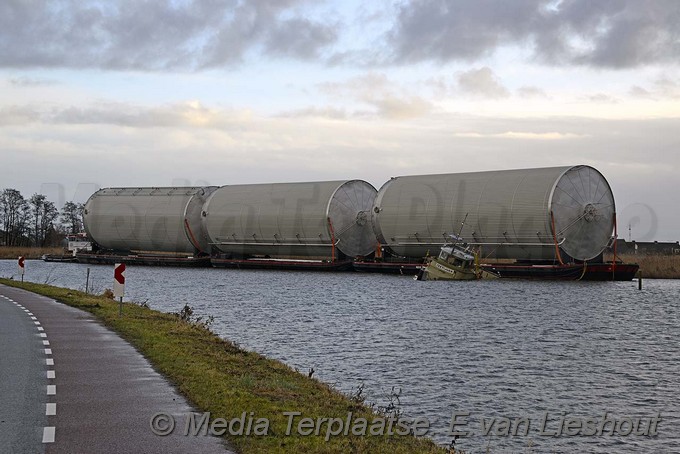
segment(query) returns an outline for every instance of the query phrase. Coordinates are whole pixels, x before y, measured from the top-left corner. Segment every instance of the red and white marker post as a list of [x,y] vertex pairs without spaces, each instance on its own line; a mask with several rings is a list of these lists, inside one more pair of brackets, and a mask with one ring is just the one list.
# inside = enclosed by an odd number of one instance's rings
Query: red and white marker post
[[25,267],[25,259],[23,256],[19,256],[21,257],[18,257],[18,272],[21,276],[21,280],[22,282],[24,281]]
[[122,316],[122,304],[123,298],[125,291],[125,271],[126,267],[124,263],[118,263],[114,265],[114,277],[113,292],[114,298],[119,298],[119,317]]

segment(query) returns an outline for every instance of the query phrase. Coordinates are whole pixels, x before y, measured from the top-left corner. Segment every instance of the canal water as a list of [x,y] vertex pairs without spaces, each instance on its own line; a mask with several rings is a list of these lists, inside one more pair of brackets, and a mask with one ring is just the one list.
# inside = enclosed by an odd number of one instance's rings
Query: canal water
[[[245,348],[280,360],[305,373],[314,368],[314,376],[349,394],[362,388],[368,402],[383,406],[393,401],[407,418],[425,418],[430,425],[429,436],[441,444],[451,443],[451,415],[458,412],[456,431],[468,433],[456,440],[456,447],[469,452],[680,452],[680,281],[646,280],[642,292],[634,282],[539,282],[504,280],[467,282],[419,282],[405,276],[339,273],[127,267],[126,298],[172,313],[189,303],[197,315],[214,316],[213,331]],[[87,265],[31,262],[26,262],[26,280],[84,290]],[[112,266],[91,266],[91,286],[99,293],[112,285]],[[0,277],[16,275],[16,261],[0,261]]]

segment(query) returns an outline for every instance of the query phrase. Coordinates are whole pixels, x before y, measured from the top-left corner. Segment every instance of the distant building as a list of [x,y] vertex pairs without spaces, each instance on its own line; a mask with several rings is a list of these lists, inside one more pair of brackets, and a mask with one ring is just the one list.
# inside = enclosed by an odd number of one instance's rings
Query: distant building
[[[652,242],[638,242],[634,241],[628,242],[624,239],[617,239],[617,254],[624,254],[655,255],[680,255],[680,242],[660,242],[656,241]],[[610,247],[608,251],[613,252],[613,247]]]

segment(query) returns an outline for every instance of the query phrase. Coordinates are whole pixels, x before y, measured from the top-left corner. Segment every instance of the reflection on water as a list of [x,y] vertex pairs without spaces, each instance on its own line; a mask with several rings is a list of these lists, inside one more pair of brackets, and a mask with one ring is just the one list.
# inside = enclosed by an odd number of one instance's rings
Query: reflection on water
[[[432,424],[431,436],[441,443],[451,442],[448,433],[452,411],[469,412],[469,436],[458,440],[456,446],[469,451],[509,452],[533,446],[533,452],[607,452],[618,451],[655,452],[680,452],[680,333],[678,327],[680,281],[646,281],[644,291],[637,291],[635,283],[492,281],[464,282],[418,282],[406,277],[350,273],[311,273],[264,271],[131,267],[127,269],[127,297],[137,301],[147,300],[153,309],[177,312],[186,302],[195,308],[195,315],[214,315],[214,331],[246,348],[281,360],[305,372],[314,367],[315,376],[347,392],[363,384],[370,401],[384,403],[393,386],[402,390],[400,404],[407,417],[425,416]],[[602,418],[606,411],[610,418],[650,418],[661,412],[657,436],[541,436],[539,424],[547,411],[551,422],[545,430],[555,432],[560,416]],[[28,262],[26,279],[84,290],[87,265]],[[481,418],[528,418],[530,426],[529,436],[484,436]],[[112,286],[112,266],[91,266],[93,286],[99,291]],[[0,261],[0,276],[6,277],[16,273],[16,261]]]

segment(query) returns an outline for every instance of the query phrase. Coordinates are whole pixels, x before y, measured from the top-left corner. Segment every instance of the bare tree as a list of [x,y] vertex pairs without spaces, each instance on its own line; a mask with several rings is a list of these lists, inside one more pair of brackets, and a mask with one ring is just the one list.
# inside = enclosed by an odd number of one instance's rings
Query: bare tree
[[55,223],[59,217],[59,212],[54,203],[50,201],[46,201],[43,208],[42,221],[40,226],[41,230],[41,240],[42,238],[41,246],[54,245],[55,234],[56,232]]
[[29,200],[31,211],[32,223],[31,230],[31,234],[34,246],[44,247],[50,234],[54,229],[54,224],[59,214],[53,202],[47,200],[45,195],[39,194],[34,194]]
[[43,238],[41,234],[42,232],[41,226],[43,222],[42,219],[42,215],[46,198],[44,195],[35,193],[29,200],[29,203],[31,207],[32,211],[32,232],[33,241],[36,246],[41,244]]
[[3,241],[5,245],[12,246],[18,246],[26,243],[30,216],[30,209],[27,202],[18,190],[14,189],[4,189],[0,195],[0,221],[3,231]]
[[77,204],[71,201],[65,203],[61,213],[61,222],[66,228],[68,234],[76,234],[82,232],[83,224],[82,222],[84,206],[83,204]]

